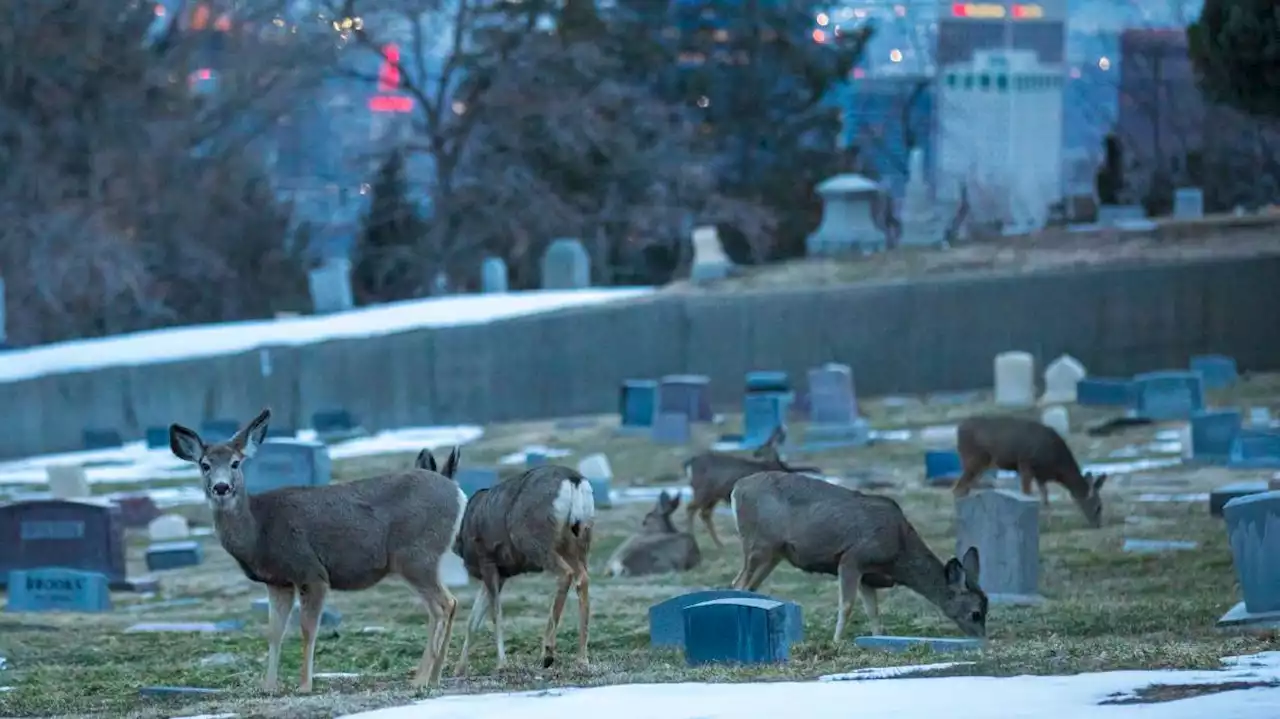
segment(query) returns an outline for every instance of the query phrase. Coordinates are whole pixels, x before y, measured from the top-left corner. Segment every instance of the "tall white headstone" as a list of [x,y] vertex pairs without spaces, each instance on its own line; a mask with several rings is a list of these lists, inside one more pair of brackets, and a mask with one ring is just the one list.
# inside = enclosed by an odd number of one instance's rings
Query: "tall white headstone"
[[724,251],[719,237],[717,228],[713,226],[707,226],[693,229],[692,240],[694,255],[690,276],[691,280],[695,282],[700,282],[724,278],[729,274],[732,264]]
[[994,362],[995,386],[994,398],[997,405],[1027,407],[1035,404],[1035,359],[1030,353],[1019,351],[1007,351],[996,356]]
[[1077,397],[1077,384],[1088,375],[1083,365],[1075,358],[1070,355],[1064,354],[1050,363],[1044,372],[1044,384],[1045,390],[1041,400],[1041,404],[1062,404],[1075,402]]
[[1069,435],[1070,429],[1070,422],[1069,413],[1066,407],[1060,405],[1057,405],[1046,408],[1041,415],[1041,423],[1053,429],[1061,436],[1065,438]]
[[322,265],[309,273],[309,288],[314,310],[317,314],[321,314],[345,311],[351,309],[354,305],[351,282],[351,266],[349,260],[342,258],[331,258]]
[[898,245],[905,246],[938,246],[944,241],[945,229],[940,221],[932,200],[929,187],[925,180],[924,155],[922,148],[912,148],[909,157],[909,175],[902,203],[901,218],[901,234]]
[[175,541],[187,539],[190,535],[189,522],[184,516],[175,514],[166,514],[156,518],[149,523],[148,528],[149,539],[153,542]]

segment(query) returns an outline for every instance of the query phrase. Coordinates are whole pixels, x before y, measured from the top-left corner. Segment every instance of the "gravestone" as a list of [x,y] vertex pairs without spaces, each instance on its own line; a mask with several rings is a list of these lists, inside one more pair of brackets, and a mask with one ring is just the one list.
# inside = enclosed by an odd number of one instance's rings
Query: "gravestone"
[[1204,409],[1203,384],[1199,373],[1170,371],[1148,373],[1135,376],[1135,411],[1138,416],[1156,421],[1189,420],[1193,414]]
[[664,412],[657,415],[653,426],[651,439],[654,443],[667,445],[682,444],[688,444],[691,438],[691,428],[689,416],[683,412]]
[[1243,428],[1238,432],[1232,445],[1228,465],[1233,468],[1254,469],[1265,469],[1280,468],[1280,431]]
[[176,514],[167,514],[156,518],[148,526],[148,536],[151,542],[166,542],[184,540],[190,536],[190,530],[188,520],[184,516]]
[[725,253],[716,227],[708,226],[694,229],[692,234],[693,260],[690,272],[690,280],[696,284],[725,278],[731,273],[732,263]]
[[815,188],[823,202],[823,213],[819,227],[806,238],[806,254],[811,257],[863,254],[882,251],[886,244],[884,233],[875,223],[874,204],[881,192],[880,186],[868,178],[854,174],[843,174],[826,179]]
[[1204,217],[1204,194],[1201,188],[1193,187],[1177,188],[1174,193],[1173,216],[1177,219],[1198,219]]
[[84,468],[80,465],[51,465],[46,468],[46,474],[50,492],[55,499],[72,499],[85,498],[91,496],[91,491]]
[[1189,364],[1189,370],[1201,374],[1204,389],[1221,389],[1233,386],[1238,379],[1238,368],[1234,358],[1222,355],[1200,355],[1191,357]]
[[1019,351],[1009,351],[997,355],[994,360],[995,393],[995,403],[1002,406],[1019,407],[1028,407],[1035,404],[1035,360],[1030,353]]
[[847,365],[835,363],[828,363],[808,371],[809,401],[809,419],[812,424],[840,426],[851,425],[858,417],[858,409],[851,368]]
[[1193,541],[1135,539],[1129,538],[1124,541],[1122,551],[1130,553],[1158,553],[1170,551],[1179,551],[1192,550],[1198,548],[1198,543]]
[[1040,401],[1043,404],[1064,404],[1077,402],[1077,387],[1079,382],[1086,377],[1086,371],[1083,365],[1074,357],[1064,354],[1050,363],[1043,373],[1045,389]]
[[[318,626],[322,630],[335,630],[341,625],[342,614],[338,611],[325,606],[322,611]],[[252,600],[251,607],[252,612],[265,620],[269,619],[269,598],[264,597]],[[298,629],[300,625],[300,614],[298,602],[296,598],[290,612],[289,623],[293,629]]]
[[15,570],[55,567],[101,573],[107,577],[112,589],[118,591],[151,591],[156,586],[154,580],[146,578],[130,580],[126,572],[124,532],[119,508],[104,500],[35,500],[0,505],[0,583],[6,582],[8,574]]
[[262,443],[254,456],[243,463],[244,482],[251,496],[283,487],[304,486],[321,486],[329,484],[332,478],[330,457],[326,445],[317,442],[283,439],[271,439]]
[[116,497],[112,500],[115,505],[120,508],[122,520],[126,529],[130,529],[146,527],[151,521],[160,515],[160,511],[154,501],[149,495],[141,494],[136,494]]
[[585,248],[579,240],[570,238],[555,239],[547,248],[541,262],[542,290],[562,290],[586,288],[590,286],[590,258]]
[[925,475],[926,483],[933,486],[952,486],[963,473],[963,466],[959,453],[953,450],[926,450],[925,455]]
[[755,664],[786,662],[789,658],[790,643],[787,638],[788,611],[786,603],[772,599],[739,597],[710,600],[684,608],[685,640],[684,648],[687,663],[692,666],[714,663]]
[[470,579],[463,560],[460,556],[450,550],[442,556],[439,565],[439,574],[442,582],[448,587],[466,586]]
[[221,442],[227,441],[238,432],[240,426],[238,421],[234,419],[214,419],[201,422],[199,432],[201,437],[206,443]]
[[1083,406],[1096,406],[1129,407],[1134,404],[1136,391],[1134,384],[1131,380],[1115,378],[1089,377],[1078,381],[1076,388],[1076,403]]
[[980,650],[985,646],[985,640],[976,638],[922,637],[910,637],[871,635],[857,636],[853,641],[858,648],[901,652],[923,646],[936,653],[945,653]]
[[113,429],[99,428],[87,428],[82,431],[82,445],[84,449],[89,450],[118,448],[123,446],[123,440],[119,431]]
[[444,296],[450,293],[450,282],[447,273],[443,270],[438,270],[432,279],[430,293],[433,296]]
[[1211,410],[1198,412],[1193,415],[1189,426],[1191,457],[1198,461],[1214,463],[1226,463],[1230,458],[1232,448],[1242,426],[1242,416],[1238,410]]
[[746,374],[744,391],[748,394],[755,393],[772,393],[789,394],[792,390],[787,373],[780,371],[753,371]]
[[149,449],[170,450],[170,436],[169,427],[164,426],[162,427],[147,427],[144,434],[145,446]]
[[762,446],[778,427],[785,427],[786,411],[786,404],[783,396],[775,393],[747,394],[744,398],[743,425],[743,435],[742,447],[747,448],[756,448]]
[[351,281],[351,262],[344,258],[329,258],[320,266],[308,272],[308,285],[314,313],[323,314],[347,311],[353,308],[354,304]]
[[659,386],[658,382],[651,380],[625,380],[620,389],[619,403],[620,425],[623,430],[638,431],[650,431],[653,425],[658,406],[657,406]]
[[[676,596],[651,606],[648,612],[651,647],[682,647],[685,643],[685,627],[684,612],[686,608],[712,600],[742,598],[772,600],[769,596],[748,591],[728,589],[712,589],[692,592]],[[801,609],[798,604],[785,602],[785,634],[790,644],[801,643],[804,637]]]
[[686,414],[691,422],[709,422],[714,418],[711,408],[709,387],[710,379],[703,375],[669,375],[661,378],[658,390],[658,413],[679,412]]
[[508,266],[502,258],[490,256],[483,260],[481,271],[482,292],[487,293],[504,293],[508,291]]
[[1258,428],[1270,428],[1273,423],[1269,407],[1251,407],[1249,414],[1249,423],[1251,427]]
[[101,573],[72,570],[56,567],[14,570],[7,575],[8,596],[7,612],[24,612],[53,611],[95,613],[109,612],[111,608],[109,579]]
[[956,500],[957,520],[956,556],[961,556],[971,547],[978,547],[981,563],[981,585],[992,603],[1022,604],[1042,601],[1038,591],[1039,565],[1039,551],[1038,500],[1017,492],[1002,490],[981,490]]
[[1211,516],[1222,517],[1225,505],[1232,500],[1239,498],[1267,492],[1271,489],[1266,481],[1255,480],[1231,483],[1214,488],[1209,494],[1209,510]]
[[204,555],[202,545],[195,541],[176,541],[151,544],[144,555],[148,571],[158,571],[188,567],[200,565],[203,561]]
[[313,412],[311,424],[317,435],[323,441],[335,441],[352,437],[363,433],[357,420],[347,409],[333,409]]
[[1280,491],[1270,491],[1229,501],[1224,509],[1229,542],[1243,599],[1218,621],[1219,626],[1253,626],[1280,627],[1280,548]]
[[901,207],[901,230],[899,245],[905,247],[936,247],[945,244],[946,227],[938,215],[925,175],[924,166],[924,154],[922,148],[916,147],[909,152],[908,178]]
[[459,486],[469,498],[481,490],[488,489],[494,486],[500,480],[498,471],[492,468],[476,467],[460,467],[455,474],[455,480]]
[[1063,406],[1053,406],[1045,409],[1041,414],[1041,423],[1053,429],[1063,438],[1067,438],[1070,432],[1070,418],[1067,408]]
[[611,466],[606,455],[597,453],[585,457],[578,462],[577,469],[589,482],[592,489],[595,506],[599,508],[611,508],[612,504],[610,495],[613,476]]

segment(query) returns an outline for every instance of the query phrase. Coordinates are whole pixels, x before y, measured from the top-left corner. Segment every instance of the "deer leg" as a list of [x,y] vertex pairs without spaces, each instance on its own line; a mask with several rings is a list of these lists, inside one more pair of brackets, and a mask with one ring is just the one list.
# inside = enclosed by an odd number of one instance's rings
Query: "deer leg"
[[490,609],[491,619],[494,623],[497,658],[496,668],[500,670],[505,667],[506,661],[503,627],[503,618],[501,602],[501,592],[503,584],[502,579],[498,577],[496,569],[492,569],[492,583]]
[[579,632],[578,661],[581,666],[586,667],[588,662],[589,619],[590,615],[589,584],[589,576],[585,562],[579,562],[577,576],[577,589],[579,604]]
[[556,570],[559,575],[556,592],[552,605],[544,635],[542,664],[543,668],[548,668],[554,663],[556,635],[568,592],[575,578],[575,573],[572,567],[557,553],[553,553]]
[[718,536],[713,519],[714,505],[700,509],[700,516],[707,528],[710,536],[718,549],[723,549],[724,545]]
[[762,561],[753,561],[754,566],[752,570],[744,580],[742,588],[753,592],[757,590],[781,561],[781,556],[775,554],[771,554]]
[[269,647],[266,675],[262,686],[265,692],[274,692],[278,690],[278,671],[282,639],[286,631],[295,596],[295,588],[291,586],[287,587],[277,587],[268,585],[268,598],[269,620],[267,634]]
[[837,619],[832,643],[839,643],[844,634],[845,626],[852,612],[853,602],[853,597],[857,593],[862,574],[857,569],[845,563],[841,563],[838,570],[838,596]]
[[471,638],[473,633],[483,622],[485,615],[492,603],[490,599],[490,589],[487,582],[480,589],[475,596],[465,629],[461,653],[455,669],[455,675],[460,677],[465,676],[469,657]]
[[409,571],[403,573],[404,578],[418,591],[432,620],[431,633],[411,684],[416,688],[436,686],[439,682],[443,666],[447,657],[447,650],[456,613],[458,601],[440,582],[437,563],[413,566]]
[[883,635],[884,631],[883,624],[879,612],[878,595],[876,589],[860,582],[858,586],[858,591],[869,619],[870,629],[872,635]]
[[1048,509],[1050,503],[1049,499],[1048,484],[1047,482],[1039,482],[1039,489],[1043,506]]
[[699,510],[699,505],[696,498],[691,499],[686,508],[686,532],[692,535],[694,528],[695,517]]
[[962,498],[968,495],[982,468],[976,467],[965,467],[961,477],[957,481],[953,487],[953,495],[957,498]]
[[1028,495],[1032,495],[1032,487],[1036,479],[1031,467],[1024,463],[1018,464],[1018,471],[1022,493]]
[[322,583],[316,583],[299,586],[300,608],[300,620],[303,643],[303,650],[299,693],[311,693],[314,662],[314,651],[317,638],[318,625],[323,609],[328,587]]

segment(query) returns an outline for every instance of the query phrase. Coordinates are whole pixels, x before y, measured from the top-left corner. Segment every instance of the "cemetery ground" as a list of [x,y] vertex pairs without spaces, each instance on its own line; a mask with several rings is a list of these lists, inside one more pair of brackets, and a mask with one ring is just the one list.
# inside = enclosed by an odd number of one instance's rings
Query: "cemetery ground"
[[[328,606],[343,613],[337,633],[322,634],[316,651],[317,690],[309,696],[295,694],[301,648],[295,627],[284,644],[281,695],[269,696],[259,690],[265,658],[264,617],[251,612],[250,603],[266,593],[247,580],[211,536],[201,537],[207,555],[203,566],[158,573],[162,594],[153,598],[114,593],[115,611],[100,615],[0,614],[0,687],[0,716],[64,715],[155,716],[232,713],[242,716],[328,716],[409,702],[418,697],[407,683],[427,641],[425,613],[409,588],[394,578],[366,592],[332,594]],[[986,675],[1061,674],[1114,669],[1216,668],[1221,657],[1273,649],[1276,636],[1223,632],[1213,625],[1240,598],[1222,519],[1209,516],[1204,492],[1229,481],[1256,479],[1264,473],[1182,464],[1124,471],[1123,463],[1178,459],[1169,426],[1140,426],[1106,437],[1089,437],[1082,429],[1108,412],[1073,407],[1071,443],[1081,461],[1108,469],[1104,526],[1092,531],[1060,488],[1054,486],[1052,507],[1040,514],[1040,591],[1048,600],[1039,606],[991,606],[986,650],[958,658],[976,662],[943,671]],[[544,671],[536,660],[553,584],[546,576],[521,577],[507,584],[503,597],[509,667],[495,675],[493,634],[487,622],[474,639],[469,679],[451,678],[476,584],[453,589],[460,601],[442,692],[453,693],[643,682],[807,679],[857,668],[949,661],[924,649],[897,654],[857,649],[851,640],[867,630],[860,606],[842,643],[832,643],[837,597],[836,582],[781,565],[759,591],[802,605],[806,637],[784,665],[688,668],[679,651],[649,649],[647,607],[684,591],[729,585],[741,563],[740,546],[730,517],[722,510],[715,521],[727,548],[717,551],[700,524],[695,529],[704,563],[687,574],[618,579],[605,576],[605,562],[653,503],[647,500],[618,502],[598,512],[592,566],[591,666],[576,666],[576,599],[570,595],[558,640],[559,663]],[[886,438],[869,447],[787,452],[792,463],[816,464],[849,486],[894,496],[942,559],[954,555],[954,507],[950,489],[927,487],[923,479],[923,448],[948,446],[944,429],[970,413],[992,409],[980,395],[974,400],[942,396],[920,403],[864,399],[861,410]],[[463,465],[488,465],[533,443],[573,452],[550,461],[571,464],[587,453],[606,451],[614,467],[614,488],[684,485],[680,463],[737,423],[697,427],[690,447],[655,446],[645,437],[618,437],[615,417],[585,423],[541,422],[489,427],[483,439],[463,449]],[[939,611],[908,590],[898,587],[880,600],[888,634],[957,637],[958,631]],[[1280,377],[1252,377],[1212,397],[1214,406],[1280,403]],[[243,628],[225,632],[125,633],[126,628],[139,621],[210,621],[243,620]],[[335,482],[411,464],[413,453],[335,461]],[[1148,554],[1121,551],[1126,538],[1194,540],[1196,549]],[[226,690],[221,694],[162,700],[140,698],[140,686],[194,686]],[[144,574],[145,533],[129,535],[130,574]]]

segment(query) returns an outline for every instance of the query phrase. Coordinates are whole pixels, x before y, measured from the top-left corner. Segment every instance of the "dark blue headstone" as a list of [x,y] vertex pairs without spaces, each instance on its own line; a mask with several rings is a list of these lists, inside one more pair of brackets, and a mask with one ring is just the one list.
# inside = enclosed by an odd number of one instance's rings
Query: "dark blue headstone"
[[710,422],[713,418],[709,390],[710,378],[704,375],[669,375],[661,378],[658,394],[658,414],[669,413],[685,413],[692,422]]
[[1114,378],[1086,377],[1077,383],[1077,404],[1084,406],[1103,406],[1126,407],[1132,406],[1135,400],[1135,389],[1132,380]]
[[621,419],[620,423],[623,428],[647,429],[652,427],[656,416],[658,391],[658,382],[651,380],[625,380],[620,388],[619,411]]
[[95,572],[85,572],[61,568],[40,568],[11,571],[8,576],[9,600],[6,609],[15,612],[57,611],[96,613],[111,611],[109,579],[106,575]]
[[919,646],[926,646],[936,652],[952,652],[977,650],[983,648],[985,642],[981,639],[970,638],[928,637],[902,637],[896,636],[868,635],[856,637],[854,641],[855,645],[864,649],[879,649],[894,652],[901,652]]
[[145,560],[149,571],[158,571],[188,567],[201,565],[203,558],[203,549],[201,543],[194,541],[176,541],[152,544],[146,551]]
[[456,482],[468,497],[474,496],[478,491],[490,488],[500,481],[497,469],[477,467],[463,467],[458,469],[454,477]]
[[1246,609],[1251,614],[1280,612],[1280,491],[1270,491],[1232,500],[1223,508],[1230,545]]
[[[322,609],[319,625],[320,628],[331,628],[335,629],[341,625],[342,613],[327,606]],[[269,618],[269,600],[265,598],[254,599],[251,605],[252,611],[265,619]],[[291,611],[290,622],[296,628],[300,623],[300,614],[296,599]]]
[[790,642],[787,635],[788,615],[787,603],[771,599],[738,597],[712,600],[686,607],[684,611],[685,643],[685,655],[687,663],[692,666],[714,663],[755,664],[784,662],[789,659]]
[[753,371],[746,374],[745,391],[748,394],[756,392],[766,392],[789,393],[791,389],[787,373],[780,371]]
[[1222,517],[1225,505],[1232,500],[1239,498],[1267,492],[1269,488],[1267,481],[1254,480],[1227,484],[1215,488],[1210,492],[1209,507],[1211,516]]
[[244,473],[246,485],[251,495],[285,487],[302,486],[324,486],[331,482],[331,462],[326,445],[318,442],[287,439],[272,439],[261,443],[254,457],[244,462]]
[[525,453],[525,465],[527,468],[531,468],[544,465],[548,463],[548,458],[545,453],[537,451],[529,451]]
[[231,419],[214,419],[202,422],[199,431],[202,439],[207,443],[228,441],[239,429],[239,425],[238,421]]
[[745,395],[743,405],[743,448],[754,448],[762,446],[777,428],[785,425],[787,404],[786,395],[779,393],[769,393],[760,392]]
[[[727,589],[712,589],[692,592],[674,597],[649,607],[649,626],[651,647],[679,647],[684,645],[685,632],[684,611],[687,607],[713,600],[740,598],[772,600],[771,597],[750,591]],[[799,605],[786,603],[788,615],[787,636],[791,643],[802,643],[804,634],[801,613]]]
[[1137,416],[1159,421],[1188,419],[1195,413],[1204,410],[1203,383],[1199,374],[1192,372],[1170,372],[1146,373],[1135,377],[1135,408]]
[[344,409],[318,411],[312,414],[312,427],[319,435],[348,433],[353,431],[357,428],[357,424],[352,414]]
[[123,445],[122,435],[117,430],[102,428],[85,428],[82,433],[83,447],[88,450],[116,448]]
[[925,474],[926,482],[930,484],[951,484],[960,477],[963,471],[962,462],[958,452],[951,450],[926,450],[925,455]]
[[1242,416],[1239,410],[1212,410],[1195,413],[1191,419],[1192,457],[1199,461],[1224,463],[1229,459],[1232,447],[1242,427]]
[[35,500],[0,504],[0,589],[6,583],[11,571],[40,569],[53,567],[105,574],[112,589],[118,591],[147,591],[154,581],[129,578],[126,574],[124,524],[121,509],[110,501],[103,499],[83,499],[79,500]]
[[683,412],[664,412],[657,415],[652,430],[651,437],[652,441],[658,444],[687,444],[691,438],[691,418]]
[[161,427],[149,427],[145,429],[145,444],[148,449],[169,449],[170,445],[170,438],[169,427],[163,426]]
[[1272,431],[1244,428],[1239,431],[1232,446],[1228,463],[1230,467],[1256,469],[1280,469],[1280,431]]
[[1220,389],[1232,386],[1238,380],[1238,371],[1236,362],[1233,358],[1222,355],[1202,355],[1192,357],[1189,364],[1190,370],[1201,375],[1205,389]]

